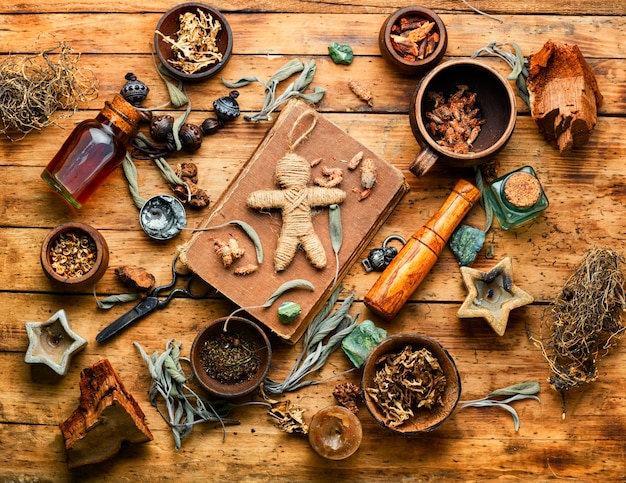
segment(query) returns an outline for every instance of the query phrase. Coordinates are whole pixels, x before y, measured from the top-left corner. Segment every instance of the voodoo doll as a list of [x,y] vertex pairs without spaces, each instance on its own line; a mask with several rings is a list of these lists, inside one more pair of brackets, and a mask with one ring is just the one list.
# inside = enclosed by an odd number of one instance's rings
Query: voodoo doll
[[[302,248],[311,264],[318,269],[325,268],[327,261],[326,254],[320,239],[315,232],[311,217],[312,208],[341,203],[346,199],[346,194],[342,189],[313,186],[307,186],[311,177],[311,166],[307,160],[293,151],[310,133],[316,125],[316,113],[312,111],[301,114],[295,122],[289,136],[289,150],[277,163],[274,174],[274,180],[280,189],[255,191],[250,194],[247,200],[248,207],[260,210],[269,209],[280,209],[282,213],[282,226],[274,258],[274,267],[277,272],[285,270],[292,261],[298,248]],[[295,128],[307,114],[313,115],[311,126],[294,143],[290,141]]]

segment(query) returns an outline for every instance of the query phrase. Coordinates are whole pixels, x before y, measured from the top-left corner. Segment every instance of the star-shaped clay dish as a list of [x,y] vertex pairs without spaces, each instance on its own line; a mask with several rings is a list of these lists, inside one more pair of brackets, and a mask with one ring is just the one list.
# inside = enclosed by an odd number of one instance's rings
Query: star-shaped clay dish
[[510,311],[516,308],[532,303],[534,298],[529,294],[513,284],[511,257],[506,257],[489,271],[484,272],[464,266],[460,267],[464,282],[469,292],[467,297],[457,313],[458,318],[484,318],[498,335],[502,336],[505,332]]
[[45,364],[61,376],[66,375],[69,369],[70,360],[75,353],[81,350],[87,345],[87,341],[71,330],[64,310],[59,310],[47,322],[26,322],[25,325],[29,340],[29,346],[26,353],[25,362],[32,364]]

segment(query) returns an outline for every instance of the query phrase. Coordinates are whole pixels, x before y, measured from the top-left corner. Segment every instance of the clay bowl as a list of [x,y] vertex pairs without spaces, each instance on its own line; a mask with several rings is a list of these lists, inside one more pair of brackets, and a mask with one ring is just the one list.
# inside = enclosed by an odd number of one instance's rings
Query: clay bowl
[[[270,342],[264,331],[255,323],[245,318],[233,316],[216,319],[201,329],[196,336],[191,348],[191,363],[194,374],[201,387],[214,396],[229,399],[248,395],[258,388],[269,371],[272,354]],[[258,368],[250,377],[243,380],[228,381],[218,374],[215,378],[210,376],[205,367],[206,356],[202,354],[205,348],[215,343],[216,338],[225,336],[226,335],[230,340],[237,339],[239,345],[245,341],[259,359]],[[227,331],[224,332],[225,322]]]
[[[40,258],[42,268],[46,276],[56,285],[66,290],[76,291],[91,287],[102,278],[108,267],[109,261],[109,248],[104,238],[95,228],[83,223],[70,222],[59,225],[50,231],[42,243]],[[66,260],[73,258],[79,259],[84,258],[86,254],[91,253],[95,254],[95,262],[81,275],[74,275],[60,267],[55,262],[61,254],[55,254],[62,239],[66,239],[72,235],[81,241],[82,250],[80,255],[72,254],[65,254]]]
[[[378,43],[382,57],[392,66],[401,73],[409,75],[420,75],[431,69],[441,61],[446,51],[448,39],[446,28],[440,17],[430,9],[418,6],[409,6],[398,10],[389,16],[382,25],[379,34]],[[395,43],[392,39],[392,35],[398,35],[400,24],[405,20],[411,23],[425,21],[435,23],[430,33],[436,33],[439,38],[432,52],[420,59],[419,56],[413,59],[401,54],[394,45]]]
[[[492,67],[473,59],[457,59],[440,64],[434,68],[420,81],[413,94],[409,112],[410,123],[413,134],[423,148],[409,166],[410,171],[418,177],[423,176],[438,159],[455,167],[469,167],[484,163],[504,148],[513,133],[516,120],[515,94],[509,82]],[[425,114],[434,110],[434,102],[429,96],[429,92],[440,92],[447,99],[458,90],[458,85],[467,85],[469,91],[476,94],[475,107],[480,109],[480,118],[486,121],[468,153],[455,153],[438,144],[436,139],[427,128],[430,121]]]
[[[233,36],[230,25],[226,19],[218,10],[211,6],[200,2],[187,2],[174,7],[165,13],[159,21],[155,29],[154,42],[156,53],[165,70],[175,78],[188,82],[196,82],[208,79],[223,69],[229,60],[232,52],[233,44]],[[218,21],[222,27],[217,35],[216,40],[217,47],[222,56],[222,60],[193,73],[186,73],[170,63],[169,60],[175,59],[176,55],[171,43],[167,42],[158,32],[177,41],[177,33],[180,28],[180,16],[190,12],[197,15],[198,9],[212,16],[214,21]]]
[[[379,425],[395,433],[410,436],[434,430],[442,424],[453,412],[459,400],[461,392],[461,383],[459,374],[453,359],[445,349],[437,342],[425,336],[417,334],[397,334],[389,337],[376,346],[370,353],[363,367],[361,383],[362,395],[366,406],[372,416]],[[415,415],[396,428],[386,424],[384,413],[366,389],[376,386],[373,381],[378,370],[385,364],[376,362],[385,354],[399,354],[408,344],[414,352],[425,347],[438,361],[446,380],[446,386],[442,399],[443,405],[435,404],[429,409],[423,407],[413,410]]]

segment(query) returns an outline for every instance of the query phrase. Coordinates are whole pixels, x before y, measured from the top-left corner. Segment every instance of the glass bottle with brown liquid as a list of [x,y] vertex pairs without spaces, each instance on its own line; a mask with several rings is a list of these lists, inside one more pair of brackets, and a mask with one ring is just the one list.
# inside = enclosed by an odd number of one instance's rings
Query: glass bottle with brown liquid
[[41,177],[70,204],[76,208],[81,208],[83,204],[94,192],[111,172],[121,164],[126,153],[127,143],[137,128],[140,121],[146,119],[145,115],[117,94],[111,102],[105,102],[105,106],[95,119],[86,120],[80,123],[69,136],[58,152],[43,171]]

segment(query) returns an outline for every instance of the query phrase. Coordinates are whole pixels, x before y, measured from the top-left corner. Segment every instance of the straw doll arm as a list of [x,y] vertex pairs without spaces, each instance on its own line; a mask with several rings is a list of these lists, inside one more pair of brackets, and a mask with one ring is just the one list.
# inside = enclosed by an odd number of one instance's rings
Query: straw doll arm
[[264,209],[281,208],[284,206],[285,200],[283,192],[278,190],[260,190],[251,193],[247,200],[248,207],[256,209]]
[[329,205],[342,203],[346,198],[346,192],[340,189],[336,188],[313,187],[308,190],[308,198],[310,206],[329,206]]

